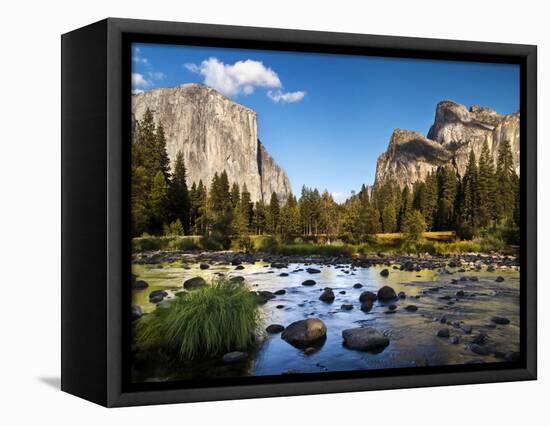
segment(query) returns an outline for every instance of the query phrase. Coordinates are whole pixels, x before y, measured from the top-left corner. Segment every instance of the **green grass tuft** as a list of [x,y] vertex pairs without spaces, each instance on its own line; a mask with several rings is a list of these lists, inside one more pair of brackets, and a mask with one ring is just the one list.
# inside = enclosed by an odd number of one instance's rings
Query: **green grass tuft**
[[254,343],[261,319],[257,302],[245,284],[231,282],[227,280],[217,280],[208,285],[191,291],[186,295],[171,302],[169,307],[160,307],[152,314],[140,321],[136,327],[137,344],[144,348],[160,347],[175,351],[181,359],[194,359],[200,357],[212,357],[234,350],[243,350]]

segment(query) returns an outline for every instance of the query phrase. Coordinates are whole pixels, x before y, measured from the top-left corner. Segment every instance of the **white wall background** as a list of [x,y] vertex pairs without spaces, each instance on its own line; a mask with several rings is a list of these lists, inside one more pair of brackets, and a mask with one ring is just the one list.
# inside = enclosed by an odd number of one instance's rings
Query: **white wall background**
[[359,1],[343,0],[327,2],[219,0],[183,1],[148,0],[114,1],[3,1],[0,44],[0,124],[0,253],[0,316],[0,423],[7,425],[42,423],[92,425],[131,424],[256,424],[269,425],[294,424],[442,424],[447,425],[482,424],[511,425],[544,423],[550,391],[548,366],[549,336],[548,265],[544,264],[549,251],[540,244],[539,305],[539,381],[531,382],[238,401],[107,410],[59,391],[60,321],[60,34],[109,16],[195,22],[425,37],[537,44],[539,48],[539,181],[539,241],[550,240],[546,190],[550,187],[550,173],[545,161],[549,156],[547,121],[550,111],[547,77],[550,73],[548,15],[543,1],[495,1],[463,0],[459,2],[433,1]]

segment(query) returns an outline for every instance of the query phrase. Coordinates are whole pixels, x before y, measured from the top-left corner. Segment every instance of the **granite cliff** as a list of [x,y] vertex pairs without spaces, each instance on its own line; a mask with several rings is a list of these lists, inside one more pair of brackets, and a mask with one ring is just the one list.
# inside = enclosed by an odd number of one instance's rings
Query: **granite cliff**
[[167,153],[173,166],[178,151],[182,151],[187,169],[188,185],[201,180],[208,186],[215,172],[226,171],[230,182],[236,182],[242,187],[245,183],[253,201],[269,201],[272,192],[276,192],[280,199],[286,200],[291,191],[290,182],[285,172],[276,163],[258,139],[256,113],[252,110],[229,99],[212,88],[199,84],[186,84],[171,88],[160,88],[132,95],[132,118],[134,123],[141,119],[148,107],[153,114],[155,121],[161,123],[164,128],[167,142]]
[[477,160],[486,141],[496,165],[500,144],[509,141],[516,166],[516,170],[519,174],[520,124],[519,113],[502,115],[491,109],[475,105],[468,109],[463,105],[450,101],[441,101],[436,108],[435,120],[426,137],[417,132],[398,129],[393,131],[387,151],[379,156],[376,169],[375,186],[393,179],[401,186],[411,185],[418,180],[424,180],[429,172],[436,170],[438,166],[449,164],[453,166],[459,175],[463,177],[467,164],[470,150],[474,150]]

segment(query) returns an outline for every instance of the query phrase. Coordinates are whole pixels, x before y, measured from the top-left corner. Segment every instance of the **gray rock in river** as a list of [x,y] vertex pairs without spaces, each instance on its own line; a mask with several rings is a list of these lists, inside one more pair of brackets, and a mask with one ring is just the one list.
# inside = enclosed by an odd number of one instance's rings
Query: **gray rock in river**
[[385,277],[389,276],[389,270],[387,269],[383,269],[380,273],[381,276]]
[[205,270],[210,268],[210,265],[205,263],[201,263],[199,266],[201,270]]
[[360,283],[357,283],[353,285],[353,288],[358,289],[362,288],[364,286]]
[[409,312],[416,312],[418,309],[419,308],[415,305],[409,305],[405,307],[405,310]]
[[309,318],[304,320],[300,320],[292,323],[286,327],[281,336],[286,342],[296,347],[307,347],[312,345],[312,344],[320,342],[326,339],[326,334],[327,330],[323,321],[317,318]]
[[335,300],[335,296],[333,290],[329,288],[325,288],[322,294],[320,295],[319,300],[320,300],[327,303],[331,303]]
[[206,281],[201,277],[196,276],[198,277],[191,278],[184,281],[183,286],[184,288],[189,290],[192,289],[200,287],[206,285]]
[[364,312],[370,312],[372,309],[373,305],[373,301],[371,300],[365,300],[361,305],[361,310]]
[[278,295],[282,295],[286,294],[286,290],[285,289],[281,289],[276,291],[272,294]]
[[286,328],[282,325],[278,324],[271,324],[266,328],[266,332],[270,334],[274,334],[282,332]]
[[341,310],[349,311],[353,309],[353,305],[351,304],[342,304],[341,306]]
[[156,304],[162,301],[168,294],[165,290],[153,290],[149,295],[149,302],[152,303]]
[[384,286],[378,290],[377,297],[380,300],[384,302],[387,301],[391,301],[396,299],[397,297],[396,293],[395,293],[394,289],[388,286]]
[[450,330],[447,328],[443,328],[437,331],[437,337],[444,338],[448,338],[450,335]]
[[343,341],[345,346],[351,349],[363,351],[369,351],[382,349],[389,345],[389,339],[377,330],[370,327],[362,328],[357,328],[347,329],[342,332]]
[[311,274],[317,274],[321,272],[319,269],[313,268],[307,268],[306,271]]
[[134,282],[133,283],[132,287],[139,290],[148,288],[149,286],[149,285],[146,281],[142,280],[138,280]]
[[508,318],[496,316],[493,316],[491,319],[492,322],[496,324],[502,325],[506,325],[510,323],[510,321]]
[[143,314],[143,312],[141,306],[137,305],[132,305],[131,310],[131,317],[132,321],[134,321],[140,318]]
[[232,364],[246,361],[248,358],[248,354],[244,352],[234,351],[230,352],[223,355],[222,359],[224,363]]
[[313,280],[309,279],[302,282],[303,287],[304,286],[312,286],[316,284],[317,283]]
[[373,292],[369,291],[366,291],[362,292],[359,298],[360,303],[361,302],[365,302],[368,301],[373,302],[377,299],[377,295]]
[[482,356],[489,355],[490,352],[489,349],[484,346],[474,343],[473,343],[469,345],[469,349],[474,353]]

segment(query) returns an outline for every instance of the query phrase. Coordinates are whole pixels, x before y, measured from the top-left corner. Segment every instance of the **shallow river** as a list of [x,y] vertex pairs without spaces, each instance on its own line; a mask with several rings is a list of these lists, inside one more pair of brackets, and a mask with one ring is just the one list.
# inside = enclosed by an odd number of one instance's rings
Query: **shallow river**
[[[207,280],[219,273],[224,273],[227,277],[242,275],[252,290],[286,290],[286,294],[278,296],[261,306],[265,326],[272,324],[288,325],[297,320],[313,317],[323,319],[327,328],[327,339],[316,352],[307,354],[284,341],[279,334],[267,335],[248,367],[247,374],[258,375],[276,375],[287,372],[317,372],[354,370],[503,361],[493,353],[508,354],[519,351],[519,272],[511,270],[457,272],[456,268],[448,268],[449,272],[425,269],[419,272],[410,272],[391,269],[388,277],[382,277],[379,272],[385,267],[376,267],[352,269],[347,265],[336,266],[291,264],[287,268],[275,269],[259,262],[241,270],[229,265],[214,265],[203,271],[196,264],[185,270],[181,264],[133,265],[133,273],[150,284],[146,290],[134,290],[133,303],[141,306],[145,312],[151,312],[156,306],[148,302],[148,294],[155,289],[167,289],[173,298],[173,292],[181,290],[183,280],[201,275]],[[371,326],[384,333],[391,342],[381,353],[361,352],[345,348],[342,343],[342,330],[364,325]],[[388,314],[388,304],[376,302],[368,314],[360,310],[359,295],[366,290],[376,291],[385,284],[391,286],[397,293],[403,291],[407,297],[393,302],[398,306],[395,312]],[[489,356],[473,353],[469,346],[479,333],[488,335],[483,346],[490,349]],[[161,373],[157,370],[141,376],[145,380],[163,380],[177,378],[178,373]],[[336,297],[332,304],[319,301],[320,291],[326,287],[332,288]],[[490,321],[492,316],[505,317],[511,322],[505,325],[497,325]],[[436,337],[440,328],[450,328],[450,338]],[[317,285],[310,287],[300,285],[305,279],[314,279]],[[318,268],[322,273],[312,274],[305,271],[306,267]],[[416,305],[419,309],[413,313],[404,309],[407,305]],[[341,304],[353,304],[352,311],[341,310]],[[461,276],[468,277],[477,276],[479,281],[461,280]],[[458,290],[463,290],[466,296],[456,297]],[[364,285],[359,289],[352,288],[355,282]],[[498,276],[504,277],[503,283],[495,281]],[[472,326],[472,333],[466,333],[467,326]],[[458,343],[453,341],[454,336],[458,336]],[[278,276],[286,272],[289,276]]]

